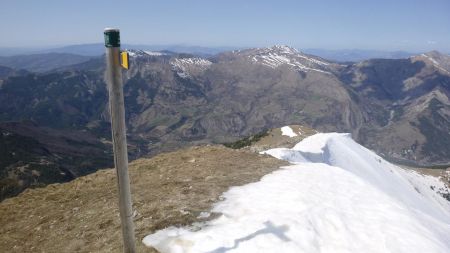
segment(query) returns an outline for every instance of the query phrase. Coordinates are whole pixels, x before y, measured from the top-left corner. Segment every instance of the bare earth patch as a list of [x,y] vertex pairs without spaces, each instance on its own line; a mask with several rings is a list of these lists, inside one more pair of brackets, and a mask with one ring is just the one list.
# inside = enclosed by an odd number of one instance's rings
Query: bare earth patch
[[[16,197],[7,199],[0,203],[0,252],[121,252],[122,248],[117,195],[116,177],[114,169],[107,169],[74,180],[68,183],[50,185],[44,188],[29,189]],[[139,252],[154,252],[143,245],[141,241],[144,236],[162,228],[173,225],[185,225],[206,219],[197,217],[203,212],[208,212],[212,204],[218,201],[222,193],[232,186],[242,185],[259,180],[263,176],[288,163],[267,156],[259,155],[251,151],[229,149],[222,146],[203,146],[183,149],[178,151],[159,155],[150,159],[140,159],[130,163],[130,174],[131,178],[137,242]]]

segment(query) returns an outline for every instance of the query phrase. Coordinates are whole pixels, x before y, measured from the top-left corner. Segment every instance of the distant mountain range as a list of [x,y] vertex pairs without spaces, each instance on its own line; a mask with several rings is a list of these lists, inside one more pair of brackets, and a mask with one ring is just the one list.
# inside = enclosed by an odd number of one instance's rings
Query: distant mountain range
[[[105,53],[105,48],[103,43],[94,43],[92,44],[86,44],[72,45],[60,47],[43,49],[12,48],[0,48],[0,56],[10,56],[21,55],[40,54],[54,53],[67,54],[73,54],[83,56],[99,56]],[[144,45],[126,44],[122,44],[122,49],[138,49],[142,50],[165,51],[163,50],[170,51],[181,53],[189,53],[204,56],[210,56],[221,52],[228,51],[236,49],[236,47],[204,47],[200,46],[178,45]]]
[[[306,49],[302,49],[303,52],[321,57],[332,61],[345,62],[357,62],[370,59],[403,59],[420,53],[415,52],[397,51],[368,50],[356,49],[345,49],[335,50],[308,48]],[[0,56],[14,56],[19,55],[42,54],[54,53],[85,56],[99,56],[103,55],[105,51],[103,43],[93,43],[91,44],[85,44],[73,45],[58,47],[41,49],[25,48],[0,48]],[[187,53],[205,57],[228,51],[239,49],[243,49],[246,47],[209,47],[201,46],[179,45],[148,45],[124,44],[121,48],[128,49],[158,51],[169,51],[179,53]]]
[[[285,46],[234,50],[207,57],[191,54],[164,51],[130,50],[131,69],[123,73],[129,147],[131,157],[139,157],[198,143],[220,143],[233,141],[267,129],[293,124],[306,124],[321,131],[350,132],[355,140],[391,160],[410,164],[431,166],[450,163],[450,56],[436,52],[431,52],[402,59],[374,59],[353,63],[338,63]],[[50,180],[29,175],[45,175],[42,164],[49,162],[59,163],[74,177],[105,166],[105,157],[110,156],[110,136],[106,86],[104,79],[104,57],[95,57],[83,62],[37,73],[5,67],[0,68],[0,122],[10,122],[2,126],[3,154],[8,162],[0,168],[0,176],[7,179],[8,187],[15,193],[33,182],[37,184]],[[84,153],[74,153],[70,148],[74,142],[78,150],[104,150],[105,154],[83,159]],[[22,151],[27,147],[10,145],[13,137],[20,141],[23,135],[30,140],[30,150]],[[38,137],[44,131],[59,145],[53,146]],[[64,132],[72,133],[73,137],[66,137]],[[85,136],[78,141],[76,136]],[[23,156],[13,157],[20,152]]]
[[20,55],[14,56],[0,57],[0,66],[5,66],[16,69],[21,69],[33,72],[44,72],[48,71],[65,66],[68,66],[88,61],[94,57],[90,56],[86,56],[67,53],[56,53],[51,53],[34,54],[26,55]]
[[316,55],[329,60],[341,62],[357,62],[370,59],[404,59],[412,56],[418,54],[418,53],[407,52],[403,51],[390,51],[370,50],[350,49],[336,50],[314,49],[305,49],[304,52],[311,54]]
[[[205,47],[199,46],[177,45],[145,45],[123,44],[121,47],[124,49],[136,49],[140,50],[163,51],[170,51],[180,53],[188,53],[203,56],[209,56],[217,54],[221,52],[232,50],[237,48],[233,47]],[[66,53],[78,54],[80,55],[91,56],[96,56],[104,54],[105,50],[104,44],[100,43],[96,44],[74,45],[53,49],[48,50],[48,52]]]

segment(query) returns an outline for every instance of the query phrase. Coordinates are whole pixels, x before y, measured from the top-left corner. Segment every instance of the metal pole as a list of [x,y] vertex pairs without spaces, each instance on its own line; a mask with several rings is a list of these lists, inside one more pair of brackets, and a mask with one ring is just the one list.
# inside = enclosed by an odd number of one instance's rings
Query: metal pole
[[108,86],[112,136],[114,155],[114,161],[118,180],[119,202],[119,206],[123,239],[124,243],[124,253],[135,253],[135,238],[133,220],[133,216],[129,177],[128,172],[128,162],[126,137],[125,116],[121,69],[119,57],[120,51],[120,33],[119,29],[107,28],[104,30],[106,53],[106,60],[107,64],[106,75]]

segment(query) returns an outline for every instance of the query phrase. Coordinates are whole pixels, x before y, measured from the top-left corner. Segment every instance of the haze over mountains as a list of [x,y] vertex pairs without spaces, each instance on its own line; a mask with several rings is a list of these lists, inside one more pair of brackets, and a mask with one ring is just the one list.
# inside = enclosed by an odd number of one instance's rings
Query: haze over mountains
[[[14,49],[8,48],[0,48],[0,56],[9,56],[20,55],[56,53],[73,54],[85,56],[99,56],[103,55],[105,50],[103,43],[93,43],[91,44],[87,44],[71,45],[59,47],[55,47],[42,49],[36,49],[18,48]],[[200,55],[213,55],[221,52],[233,50],[237,47],[213,47],[195,46],[179,44],[169,45],[145,45],[127,44],[123,44],[122,47],[126,49],[152,50],[157,51],[169,51],[183,53],[190,53]]]
[[0,57],[0,65],[5,66],[16,69],[21,69],[30,71],[35,72],[46,72],[58,68],[65,66],[69,66],[87,61],[93,57],[74,54],[66,53],[57,53],[53,52],[51,53],[12,56],[4,57]]
[[[274,46],[265,48],[244,49],[224,52],[211,56],[164,51],[130,50],[132,68],[124,73],[124,85],[128,135],[132,157],[154,154],[187,145],[230,142],[266,129],[291,124],[307,124],[321,131],[351,132],[355,140],[391,160],[419,165],[431,165],[448,164],[450,155],[450,56],[436,52],[431,52],[402,59],[374,59],[348,64],[339,63],[301,52],[289,46]],[[60,64],[57,68],[42,70],[34,69],[33,58],[28,58],[29,72],[3,66],[0,71],[0,121],[13,123],[1,123],[2,137],[2,177],[8,186],[1,196],[9,196],[29,186],[49,182],[42,164],[52,164],[63,178],[51,179],[55,181],[68,180],[111,164],[104,163],[111,155],[109,143],[110,138],[106,86],[104,80],[104,57],[87,58],[79,64]],[[28,145],[15,147],[8,144],[20,140],[27,140]],[[65,63],[74,60],[71,55],[62,55]],[[42,133],[46,133],[52,141],[41,140]],[[83,161],[86,152],[93,154]],[[56,57],[54,63],[62,61]],[[50,57],[47,65],[52,65]],[[76,150],[71,149],[75,142]]]
[[[306,53],[322,57],[329,60],[343,62],[356,62],[375,58],[394,59],[407,58],[414,55],[421,54],[416,52],[380,50],[360,49],[334,49],[306,48],[301,50]],[[72,54],[91,57],[96,56],[100,56],[104,54],[104,47],[103,43],[93,43],[89,44],[84,44],[63,46],[59,47],[39,48],[0,48],[0,58],[9,56],[30,55],[30,54],[39,55],[51,53],[68,54]],[[228,51],[249,48],[247,47],[228,46],[218,47],[211,47],[180,44],[168,45],[152,45],[130,44],[125,44],[121,47],[125,49],[159,51],[168,51],[180,53],[188,53],[203,56],[209,56]]]

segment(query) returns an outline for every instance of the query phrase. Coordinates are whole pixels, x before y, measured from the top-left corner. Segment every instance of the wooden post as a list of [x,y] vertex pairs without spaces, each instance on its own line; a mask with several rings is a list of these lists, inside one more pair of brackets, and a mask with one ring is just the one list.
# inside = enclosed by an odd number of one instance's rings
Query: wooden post
[[126,134],[124,100],[122,82],[122,75],[119,57],[120,51],[120,33],[119,29],[107,28],[104,30],[106,53],[106,60],[107,64],[106,75],[108,85],[111,122],[114,160],[118,180],[119,206],[123,239],[124,242],[123,247],[125,253],[135,253],[135,238],[133,220],[133,214],[130,187],[130,182],[128,172],[128,162]]

